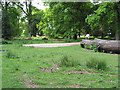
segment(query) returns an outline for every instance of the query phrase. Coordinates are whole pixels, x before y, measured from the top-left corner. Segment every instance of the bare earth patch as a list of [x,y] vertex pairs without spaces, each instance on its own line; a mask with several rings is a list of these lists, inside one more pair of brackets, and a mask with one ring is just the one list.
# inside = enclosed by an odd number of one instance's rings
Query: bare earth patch
[[24,79],[23,81],[25,86],[28,88],[36,88],[40,87],[40,84],[38,83],[33,82],[33,80],[30,80],[27,75],[28,74],[25,74],[23,75]]
[[71,85],[67,88],[71,87],[72,88],[78,88],[83,87],[81,88],[86,88],[88,87],[84,87],[80,84],[69,84]]
[[[67,74],[75,73],[82,74],[94,74],[92,73],[97,74],[102,74],[104,73],[93,72],[85,71],[81,71],[73,70],[68,72],[64,71],[62,72],[66,75]],[[103,74],[106,75],[116,76],[116,74]]]
[[56,70],[52,69],[50,69],[40,68],[41,71],[50,72],[58,72]]
[[[65,75],[74,73],[83,74],[94,74],[92,73],[97,74],[103,74],[103,73],[94,72],[86,71],[82,71],[73,70],[69,71],[64,71],[60,73],[66,74]],[[41,71],[50,72],[57,72],[57,69],[52,69],[40,68]],[[116,74],[105,74],[103,75],[107,75],[116,76]],[[60,69],[62,67],[57,67],[57,66],[56,64],[56,68]],[[55,65],[54,63],[53,65]]]

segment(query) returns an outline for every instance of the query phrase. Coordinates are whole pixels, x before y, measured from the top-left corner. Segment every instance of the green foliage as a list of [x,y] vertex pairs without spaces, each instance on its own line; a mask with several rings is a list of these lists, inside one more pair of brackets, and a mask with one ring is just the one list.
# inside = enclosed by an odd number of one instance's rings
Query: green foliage
[[100,60],[97,58],[90,58],[90,61],[87,61],[86,66],[89,68],[97,69],[98,70],[106,70],[108,68],[106,62],[102,60]]
[[96,43],[93,43],[90,49],[95,51],[96,53],[98,51],[98,47]]
[[86,49],[95,50],[93,51],[98,52],[98,47],[96,43],[91,44],[93,45],[84,45]]
[[85,28],[87,26],[84,19],[85,19],[88,13],[89,15],[92,11],[91,10],[93,5],[91,3],[73,2],[70,3],[66,2],[51,2],[49,3],[50,9],[45,9],[44,14],[44,16],[40,22],[37,26],[38,28],[40,28],[38,29],[43,31],[45,35],[54,37],[59,36],[65,37],[70,36],[74,38],[73,36],[76,34],[77,36],[79,32],[80,34],[81,28]]
[[74,41],[75,40],[69,39],[64,39],[64,42],[69,43]]
[[9,5],[6,1],[5,4],[4,8],[2,8],[2,37],[5,39],[10,40],[12,37],[12,29],[10,25],[10,18],[8,13],[8,9]]
[[19,28],[19,21],[21,12],[18,11],[20,10],[15,7],[13,6],[15,5],[11,6],[11,3],[7,2],[5,2],[2,8],[2,37],[5,39],[9,40],[16,36],[19,36],[21,34],[21,30]]
[[2,44],[11,44],[13,43],[7,40],[2,40]]
[[[87,22],[90,26],[92,31],[91,32],[92,35],[97,36],[101,36],[102,38],[107,35],[111,36],[111,37],[115,36],[115,28],[116,28],[117,31],[117,28],[115,27],[117,27],[119,27],[115,25],[117,25],[119,21],[117,19],[117,12],[120,12],[116,10],[118,9],[113,8],[116,7],[120,8],[119,7],[118,5],[115,5],[118,3],[110,2],[104,2],[98,5],[96,5],[97,9],[93,11],[95,12],[94,13],[87,16],[86,20],[85,18],[86,24]],[[110,35],[108,34],[111,33]]]

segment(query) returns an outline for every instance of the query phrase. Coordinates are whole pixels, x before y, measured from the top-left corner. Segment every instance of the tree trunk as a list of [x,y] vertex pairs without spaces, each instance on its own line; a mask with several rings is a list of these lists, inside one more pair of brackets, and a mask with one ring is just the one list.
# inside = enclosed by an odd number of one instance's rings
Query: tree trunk
[[28,35],[30,37],[27,39],[31,40],[31,33],[30,31]]
[[80,28],[79,30],[79,33],[78,34],[80,39]]
[[28,39],[31,39],[31,30],[32,20],[31,22],[32,18],[31,19],[32,15],[32,2],[30,0],[29,4],[29,8],[28,19],[28,25],[29,35]]
[[93,42],[92,40],[82,40],[81,44],[80,42],[82,48],[85,48],[87,46],[92,46]]
[[101,37],[103,40],[104,36],[103,31],[101,34]]
[[115,12],[117,13],[116,22],[116,31],[115,36],[116,40],[120,40],[120,13],[119,8],[120,0],[118,3],[117,1],[114,5]]
[[94,41],[93,42],[97,44],[95,45],[97,45],[99,50],[101,51],[104,50],[106,52],[110,52],[110,51],[114,53],[119,53],[120,55],[120,50],[119,45],[120,47],[120,41],[118,40],[104,40],[98,39],[94,39]]
[[73,39],[77,40],[77,34],[74,34]]

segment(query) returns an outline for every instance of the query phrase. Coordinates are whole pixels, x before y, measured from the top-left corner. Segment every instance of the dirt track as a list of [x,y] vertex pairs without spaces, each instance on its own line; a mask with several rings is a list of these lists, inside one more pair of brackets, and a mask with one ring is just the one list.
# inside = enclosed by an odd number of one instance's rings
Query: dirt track
[[80,42],[75,42],[71,43],[57,43],[45,44],[25,44],[22,46],[26,46],[39,47],[60,47],[67,46],[76,45],[80,45]]

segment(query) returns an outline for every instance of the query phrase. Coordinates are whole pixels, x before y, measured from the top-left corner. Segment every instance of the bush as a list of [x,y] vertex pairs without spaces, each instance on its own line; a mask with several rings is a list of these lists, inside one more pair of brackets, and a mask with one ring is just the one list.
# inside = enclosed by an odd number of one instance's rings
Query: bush
[[66,55],[64,55],[61,59],[59,64],[60,68],[62,66],[69,67],[73,67],[79,65],[80,65],[77,61],[73,60],[73,58],[69,56],[69,57]]
[[95,51],[96,52],[98,52],[97,44],[95,43],[93,43],[91,49]]
[[99,70],[106,70],[107,69],[107,65],[105,61],[101,60],[97,60],[96,58],[91,58],[90,61],[87,61],[86,66],[89,68],[91,68]]
[[74,41],[71,39],[64,39],[64,42],[69,43]]
[[49,39],[45,37],[43,38],[41,39],[43,40],[47,40]]
[[2,40],[2,44],[12,44],[12,42],[6,40]]
[[98,48],[96,43],[91,44],[93,45],[85,45],[85,48],[88,49],[95,50],[93,51],[98,52]]
[[93,47],[89,45],[85,45],[85,48],[88,49],[94,50],[90,48],[92,48]]

